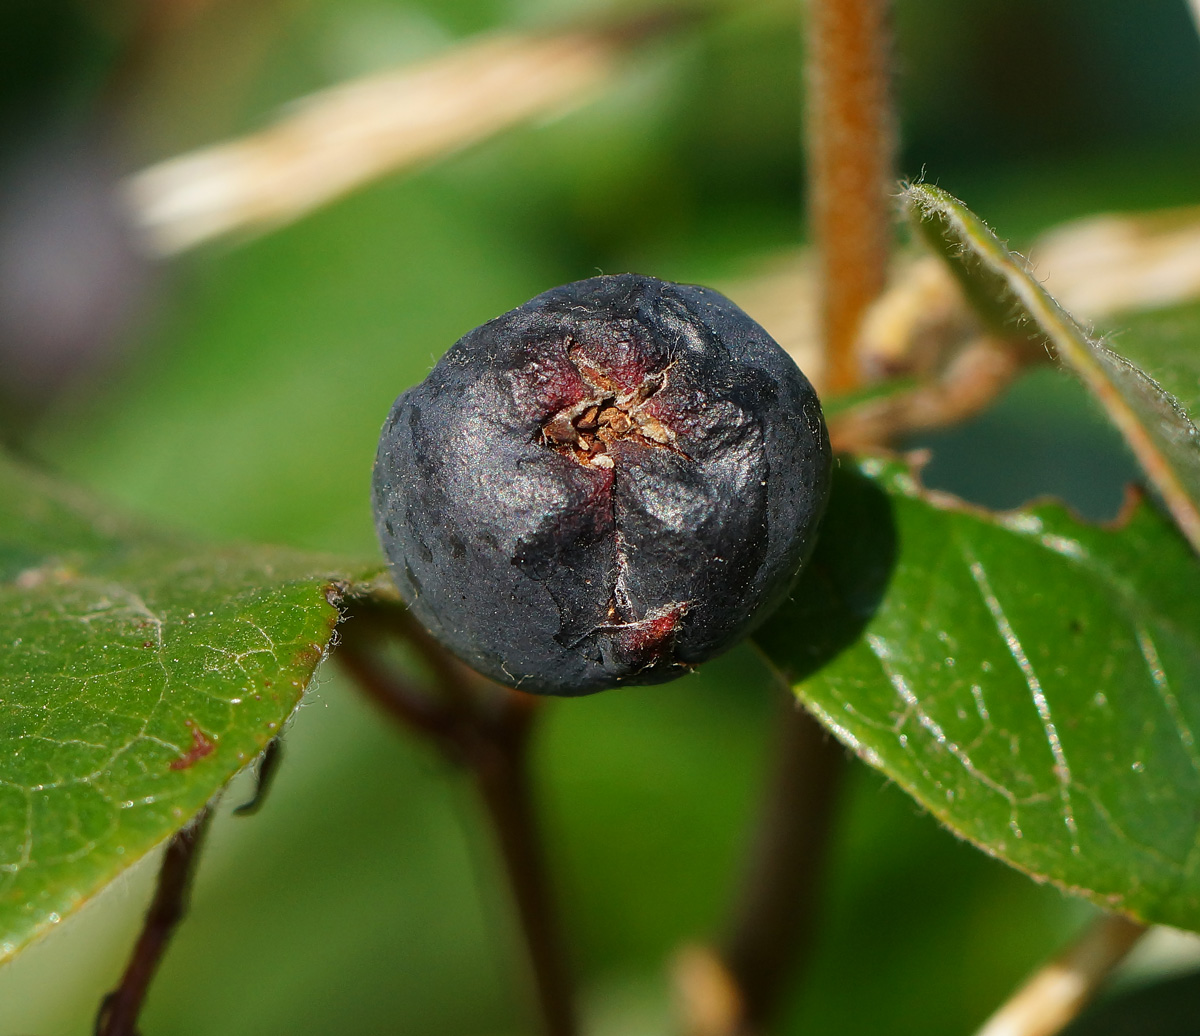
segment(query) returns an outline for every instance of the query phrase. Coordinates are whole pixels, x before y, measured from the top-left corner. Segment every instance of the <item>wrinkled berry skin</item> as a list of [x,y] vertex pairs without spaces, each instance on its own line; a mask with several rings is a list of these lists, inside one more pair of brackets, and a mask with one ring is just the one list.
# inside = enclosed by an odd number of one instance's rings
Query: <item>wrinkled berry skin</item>
[[711,290],[629,274],[591,278],[551,290],[468,333],[438,362],[424,382],[399,396],[383,430],[373,477],[378,534],[406,604],[438,640],[469,665],[500,683],[539,693],[576,696],[619,685],[665,682],[734,645],[786,594],[810,552],[829,488],[830,452],[819,402],[808,380],[766,332],[723,296]]

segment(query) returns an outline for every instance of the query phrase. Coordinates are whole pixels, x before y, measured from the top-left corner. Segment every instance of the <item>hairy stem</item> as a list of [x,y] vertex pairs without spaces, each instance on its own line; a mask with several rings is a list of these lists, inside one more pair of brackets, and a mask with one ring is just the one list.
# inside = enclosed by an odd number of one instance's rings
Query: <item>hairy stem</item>
[[1096,919],[1072,945],[1030,977],[985,1024],[976,1036],[1054,1036],[1078,1015],[1094,996],[1112,971],[1128,953],[1147,930],[1146,926],[1120,915],[1106,914]]
[[741,895],[732,917],[722,956],[739,995],[737,1033],[762,1033],[777,1014],[788,980],[805,955],[819,916],[819,890],[846,754],[807,712],[797,706],[789,691],[783,706],[775,763],[757,835],[754,840]]
[[[529,958],[543,1030],[547,1036],[576,1036],[578,1031],[573,984],[538,824],[528,763],[531,736],[540,701],[529,695],[497,687],[452,659],[400,608],[363,603],[360,620],[350,624],[337,657],[362,690],[405,726],[430,739],[449,760],[466,769],[474,779],[497,840]],[[413,684],[380,659],[377,647],[389,637],[402,637],[418,650],[433,676],[436,692]]]
[[211,818],[211,808],[205,807],[188,826],[176,833],[168,843],[159,872],[155,894],[146,915],[142,930],[118,987],[105,998],[98,1013],[95,1028],[95,1036],[136,1036],[138,1019],[151,981],[164,955],[175,928],[185,915],[189,891],[199,852]]
[[895,119],[892,110],[889,78],[891,38],[888,0],[808,0],[808,77],[807,127],[811,218],[822,282],[821,315],[828,367],[827,386],[835,394],[855,389],[862,378],[853,348],[864,311],[883,289],[886,278],[892,223],[890,195],[894,179]]

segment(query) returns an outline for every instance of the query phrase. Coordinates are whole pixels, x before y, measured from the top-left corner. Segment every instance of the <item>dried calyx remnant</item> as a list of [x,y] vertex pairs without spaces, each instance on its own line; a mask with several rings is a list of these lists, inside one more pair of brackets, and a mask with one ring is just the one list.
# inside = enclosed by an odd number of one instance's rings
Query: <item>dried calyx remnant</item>
[[827,435],[815,392],[791,360],[754,321],[717,292],[632,274],[592,278],[554,289],[469,333],[449,350],[425,381],[398,398],[383,431],[373,479],[377,528],[402,596],[429,631],[460,658],[494,680],[535,692],[575,696],[618,685],[667,681],[737,642],[786,594],[811,550],[828,491],[830,459]]
[[626,390],[595,363],[586,358],[574,343],[568,343],[567,356],[592,392],[581,400],[557,412],[543,425],[542,434],[546,442],[580,462],[606,468],[615,467],[608,450],[609,444],[620,439],[631,439],[646,445],[678,450],[672,430],[656,417],[646,404],[665,384],[668,374],[666,370],[646,376],[634,389]]

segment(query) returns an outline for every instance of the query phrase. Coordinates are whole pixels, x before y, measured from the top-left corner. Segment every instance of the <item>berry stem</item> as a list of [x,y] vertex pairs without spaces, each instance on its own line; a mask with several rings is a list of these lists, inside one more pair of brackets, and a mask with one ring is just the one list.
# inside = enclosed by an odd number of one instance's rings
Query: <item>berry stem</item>
[[528,747],[533,724],[540,702],[528,695],[508,690],[502,702],[494,735],[481,743],[473,754],[472,771],[494,829],[521,924],[532,967],[546,1036],[574,1036],[578,1031],[572,982],[568,971],[566,949],[550,889],[551,879],[536,819],[533,790],[528,767]]
[[884,288],[892,231],[890,194],[894,180],[895,124],[890,92],[891,35],[888,0],[809,0],[807,26],[807,128],[811,218],[821,282],[821,316],[827,362],[826,388],[838,394],[853,390],[862,379],[854,347],[863,313]]
[[797,706],[789,688],[785,690],[773,769],[770,775],[758,830],[751,844],[740,897],[734,909],[721,956],[738,994],[738,1017],[732,1032],[749,1035],[763,1032],[776,1015],[789,980],[804,957],[819,918],[821,882],[846,755],[807,712]]
[[188,895],[202,843],[211,819],[211,809],[206,806],[190,823],[171,838],[164,853],[154,896],[147,912],[143,927],[118,987],[104,998],[99,1009],[94,1030],[96,1036],[137,1036],[137,1021],[151,982],[164,955],[176,927],[186,914]]
[[[364,600],[356,603],[355,622],[347,624],[337,658],[362,690],[406,727],[431,740],[448,760],[470,772],[492,826],[528,954],[544,1036],[575,1036],[578,1032],[573,984],[567,962],[566,944],[551,889],[552,883],[537,819],[528,765],[530,743],[541,700],[530,695],[498,687],[454,660],[401,607]],[[418,651],[431,673],[435,688],[432,692],[408,680],[379,658],[379,649],[389,638],[405,640]]]

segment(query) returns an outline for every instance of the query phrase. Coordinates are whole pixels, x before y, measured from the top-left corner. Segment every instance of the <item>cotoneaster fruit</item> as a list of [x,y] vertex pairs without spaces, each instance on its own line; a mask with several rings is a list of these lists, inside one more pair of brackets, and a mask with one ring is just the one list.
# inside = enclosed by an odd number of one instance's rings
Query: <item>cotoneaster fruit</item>
[[737,643],[785,596],[811,551],[829,488],[830,445],[816,393],[795,364],[758,324],[716,291],[625,273],[591,278],[553,289],[464,335],[419,384],[399,396],[383,429],[374,472],[374,503],[378,533],[403,599],[432,635],[464,662],[496,681],[539,694],[580,695],[624,684],[649,684],[671,679]]

